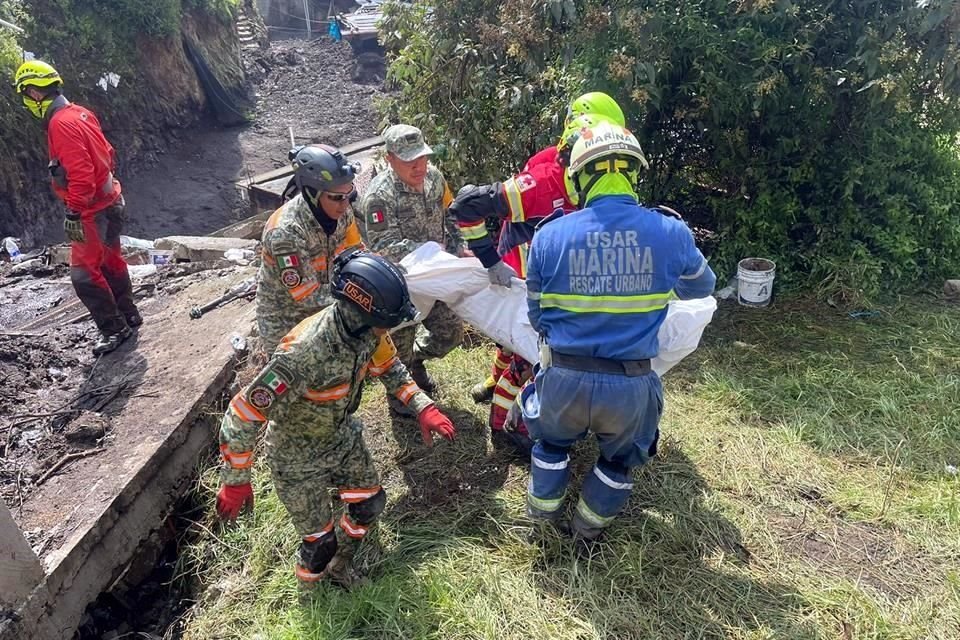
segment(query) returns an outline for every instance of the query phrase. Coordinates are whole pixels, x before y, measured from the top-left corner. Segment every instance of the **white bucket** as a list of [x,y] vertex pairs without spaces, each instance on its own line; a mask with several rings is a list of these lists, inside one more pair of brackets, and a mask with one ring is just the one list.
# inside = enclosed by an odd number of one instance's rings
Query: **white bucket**
[[769,305],[771,299],[776,266],[773,261],[761,258],[745,258],[738,263],[738,300],[741,305],[756,307],[764,307]]

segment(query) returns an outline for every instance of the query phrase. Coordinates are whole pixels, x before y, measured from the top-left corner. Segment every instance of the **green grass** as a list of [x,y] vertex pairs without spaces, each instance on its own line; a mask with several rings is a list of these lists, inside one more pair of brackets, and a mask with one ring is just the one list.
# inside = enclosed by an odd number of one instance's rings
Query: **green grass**
[[[533,529],[522,513],[527,470],[492,451],[483,430],[487,411],[470,403],[466,390],[487,371],[489,347],[460,350],[429,366],[442,385],[439,403],[453,415],[460,431],[457,441],[423,449],[413,421],[390,421],[379,387],[369,386],[361,411],[390,499],[375,540],[360,559],[371,575],[370,584],[348,594],[328,585],[301,597],[292,570],[297,539],[261,465],[256,476],[256,514],[225,530],[210,521],[198,523],[199,539],[184,551],[182,569],[198,587],[198,600],[186,620],[184,638],[440,638],[867,638],[955,640],[960,637],[960,481],[946,466],[960,464],[960,309],[919,298],[883,308],[879,316],[861,319],[799,302],[783,302],[763,311],[722,305],[699,350],[665,378],[667,397],[661,452],[654,462],[638,472],[635,495],[594,556],[579,557],[564,539]],[[596,449],[587,443],[575,450],[576,478],[591,464]],[[211,504],[218,480],[212,469],[204,473],[202,490]]]

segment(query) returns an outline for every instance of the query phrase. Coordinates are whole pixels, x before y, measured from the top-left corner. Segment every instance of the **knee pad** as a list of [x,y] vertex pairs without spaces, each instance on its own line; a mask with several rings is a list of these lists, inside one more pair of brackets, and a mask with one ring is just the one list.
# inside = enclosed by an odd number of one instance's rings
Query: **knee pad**
[[330,560],[336,553],[338,544],[336,536],[332,532],[328,532],[318,538],[315,538],[311,540],[303,539],[300,547],[300,564],[311,573],[321,573]]
[[351,520],[355,523],[361,525],[367,525],[372,523],[380,514],[384,510],[386,503],[386,492],[381,488],[375,495],[368,499],[363,501],[349,504],[348,509]]

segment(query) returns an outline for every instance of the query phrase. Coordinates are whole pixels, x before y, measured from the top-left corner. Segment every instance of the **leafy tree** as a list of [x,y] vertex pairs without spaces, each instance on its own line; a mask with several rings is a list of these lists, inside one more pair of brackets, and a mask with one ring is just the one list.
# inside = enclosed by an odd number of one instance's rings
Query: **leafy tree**
[[461,182],[496,179],[516,170],[533,151],[555,141],[567,100],[586,90],[604,90],[618,98],[652,162],[641,189],[644,201],[677,205],[693,223],[714,229],[718,243],[713,260],[722,273],[733,274],[737,258],[759,254],[777,259],[780,276],[797,285],[821,286],[826,294],[854,300],[939,277],[960,268],[960,2],[922,0],[914,5],[886,0],[807,0],[638,0],[436,1],[432,4],[389,8],[382,37],[391,54],[389,79],[400,91],[382,105],[387,119],[413,121],[447,149],[444,168]]

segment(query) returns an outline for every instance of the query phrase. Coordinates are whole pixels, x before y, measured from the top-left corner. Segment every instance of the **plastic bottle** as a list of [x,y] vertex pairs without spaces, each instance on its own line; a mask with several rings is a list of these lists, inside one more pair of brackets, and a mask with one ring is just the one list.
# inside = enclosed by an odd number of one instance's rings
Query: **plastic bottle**
[[3,241],[4,248],[9,256],[11,262],[16,263],[20,262],[22,260],[22,256],[18,246],[14,238],[10,237],[5,237]]

